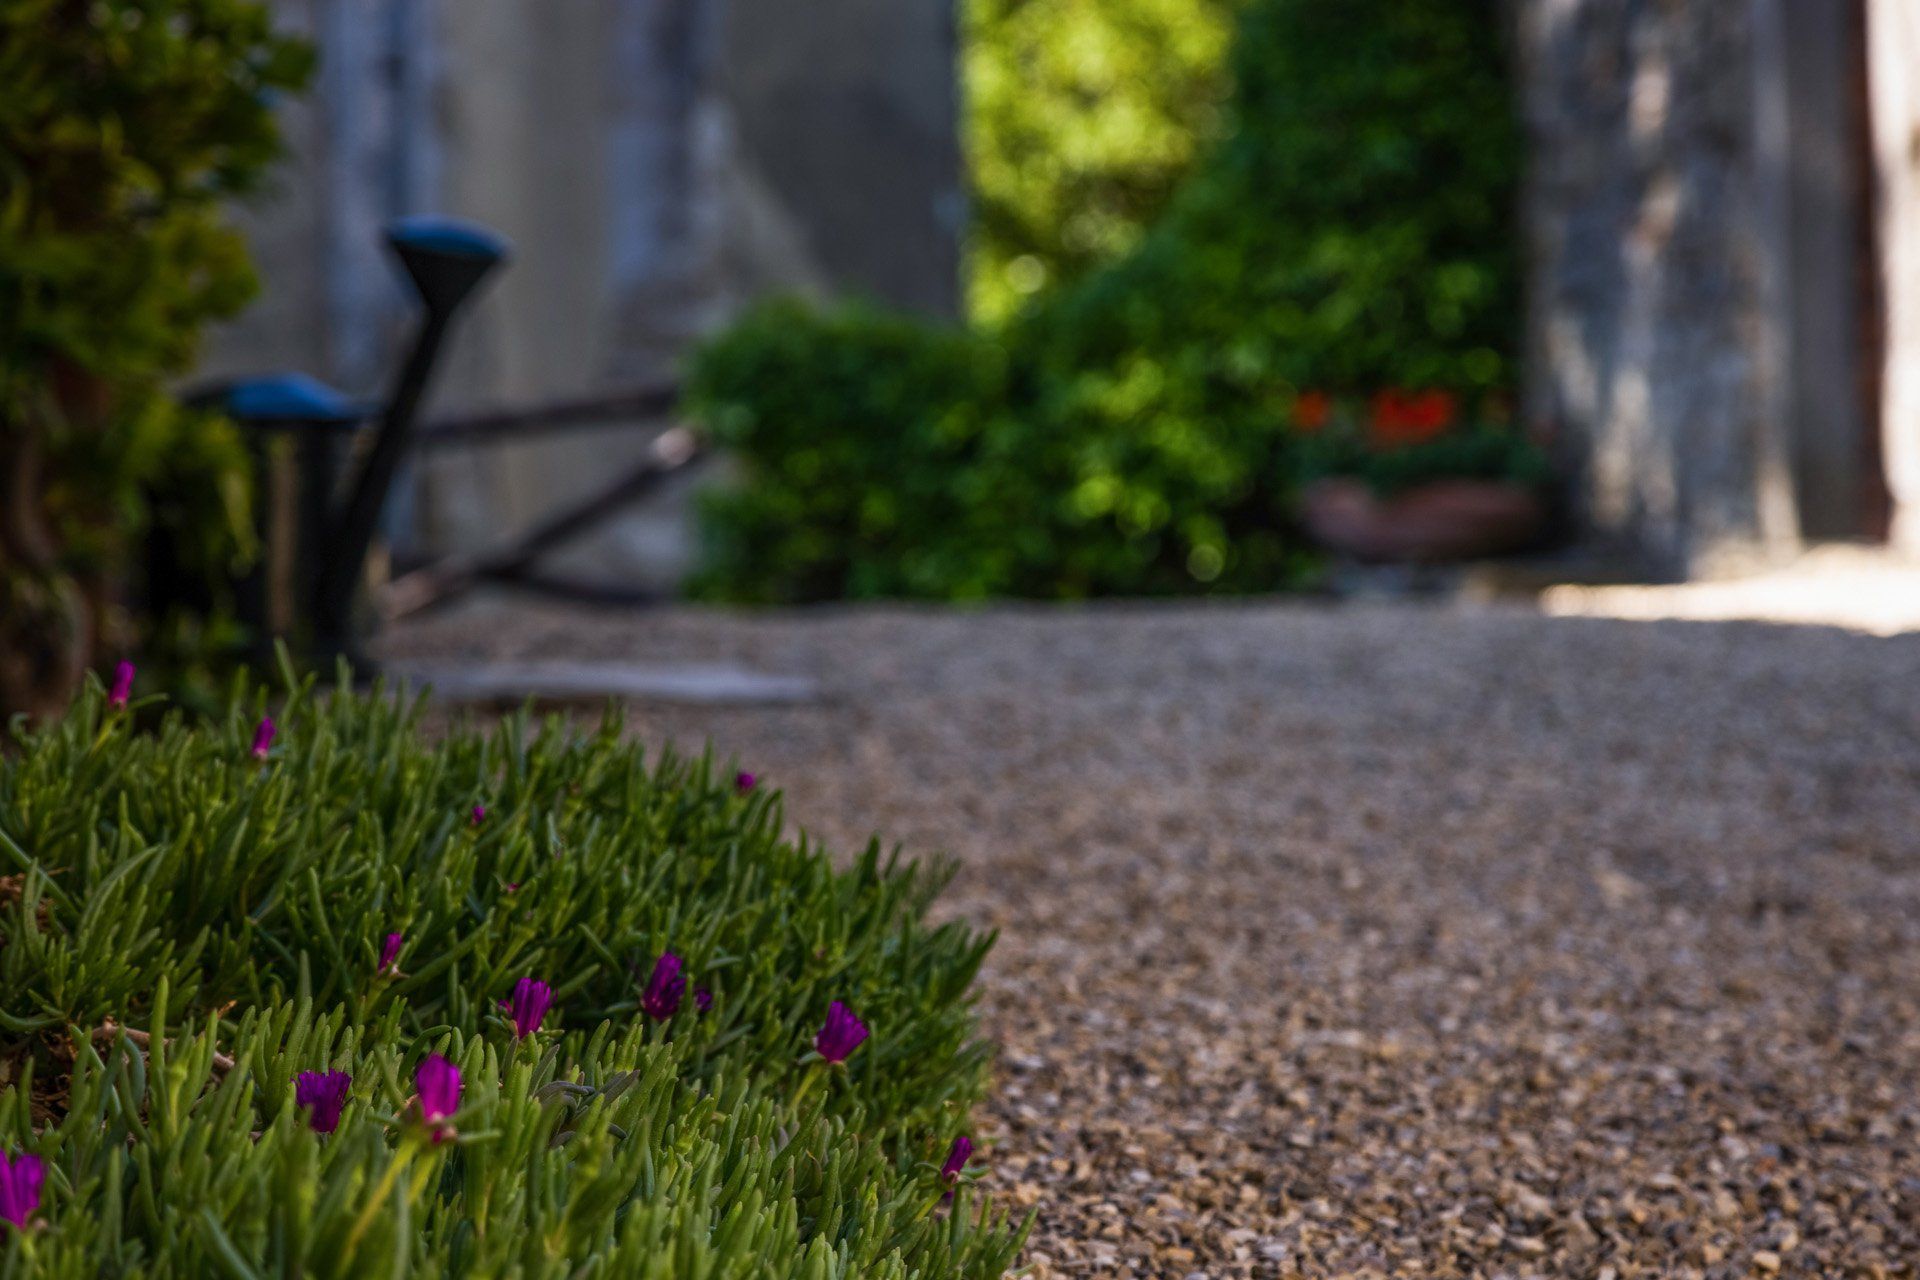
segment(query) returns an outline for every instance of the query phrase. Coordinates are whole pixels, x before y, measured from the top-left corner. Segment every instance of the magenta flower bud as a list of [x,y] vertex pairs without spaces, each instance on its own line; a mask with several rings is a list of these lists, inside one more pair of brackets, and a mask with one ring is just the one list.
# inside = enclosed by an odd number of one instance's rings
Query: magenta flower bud
[[422,1120],[431,1125],[437,1125],[458,1111],[462,1092],[461,1070],[442,1055],[436,1053],[428,1056],[417,1069],[415,1082]]
[[30,1216],[39,1206],[41,1189],[44,1182],[44,1163],[38,1155],[25,1153],[9,1158],[5,1151],[0,1151],[0,1217],[17,1229],[24,1229]]
[[126,707],[130,699],[136,668],[131,662],[123,660],[117,664],[113,685],[108,700],[111,707],[118,708]]
[[380,958],[379,973],[398,976],[397,962],[402,948],[404,937],[402,933],[395,932],[386,935]]
[[515,1029],[516,1038],[522,1039],[539,1030],[543,1019],[551,1004],[552,992],[549,984],[530,978],[522,978],[517,982],[510,1002],[503,1002],[508,1007]]
[[750,791],[755,787],[757,780],[755,773],[741,771],[736,774],[735,781],[736,791],[742,794]]
[[940,1173],[941,1180],[951,1185],[957,1181],[973,1151],[973,1145],[966,1135],[956,1137]]
[[703,987],[695,989],[694,999],[697,1010],[700,1014],[706,1014],[711,1010],[713,999],[711,993],[708,989]]
[[831,1063],[841,1063],[868,1037],[869,1031],[865,1024],[840,1001],[836,1000],[831,1003],[826,1021],[815,1037],[815,1047],[822,1058]]
[[272,717],[262,717],[255,732],[252,744],[252,754],[258,759],[263,760],[267,758],[276,733],[276,729]]
[[516,893],[520,887],[520,882],[507,882],[505,886],[505,891],[510,894]]
[[672,952],[664,952],[657,961],[640,1001],[641,1008],[649,1016],[657,1020],[665,1020],[677,1013],[684,995],[686,983],[682,973],[683,961]]
[[309,1111],[309,1125],[316,1133],[329,1134],[337,1129],[353,1078],[347,1072],[333,1071],[329,1072],[301,1072],[296,1079],[295,1106]]
[[478,826],[484,822],[486,815],[486,807],[482,804],[475,804],[471,810],[471,825]]

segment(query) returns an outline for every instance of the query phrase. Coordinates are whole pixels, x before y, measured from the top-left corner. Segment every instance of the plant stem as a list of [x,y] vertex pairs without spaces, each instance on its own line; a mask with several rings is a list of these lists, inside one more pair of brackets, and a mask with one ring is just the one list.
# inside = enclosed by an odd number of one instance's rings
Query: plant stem
[[810,1065],[806,1074],[788,1102],[798,1117],[801,1103],[822,1075],[823,1062],[817,1061]]
[[356,1220],[347,1238],[344,1253],[351,1257],[369,1227],[379,1208],[390,1194],[400,1175],[410,1161],[418,1143],[410,1136],[403,1140],[377,1186]]

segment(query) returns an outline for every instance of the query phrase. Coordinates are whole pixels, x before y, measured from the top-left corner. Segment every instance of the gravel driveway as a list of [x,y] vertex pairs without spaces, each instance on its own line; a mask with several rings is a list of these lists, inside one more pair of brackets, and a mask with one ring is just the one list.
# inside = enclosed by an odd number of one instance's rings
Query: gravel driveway
[[957,611],[898,609],[628,615],[519,609],[418,622],[391,638],[394,653],[453,657],[734,661],[824,681],[825,700],[786,708],[635,708],[642,735],[714,743],[787,792],[791,820],[844,847],[877,831],[917,852],[951,851],[964,867],[945,908],[1003,930],[983,983],[986,1030],[1002,1047],[998,1085],[981,1123],[990,1186],[1041,1214],[1027,1257],[1037,1276],[1915,1276],[1920,1265],[1920,636],[1870,637],[1817,628],[1547,618],[1518,608],[1185,606]]

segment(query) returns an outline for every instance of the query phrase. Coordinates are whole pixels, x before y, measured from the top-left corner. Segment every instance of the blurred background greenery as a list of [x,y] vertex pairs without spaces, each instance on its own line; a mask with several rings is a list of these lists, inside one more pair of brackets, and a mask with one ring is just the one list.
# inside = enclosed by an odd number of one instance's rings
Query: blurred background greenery
[[[248,0],[106,0],[86,6],[47,0],[10,0],[0,14],[0,338],[0,714],[63,708],[87,667],[137,648],[181,678],[206,672],[232,642],[219,596],[252,551],[246,450],[228,422],[181,406],[167,382],[192,367],[203,327],[242,308],[257,286],[245,240],[233,225],[231,200],[257,186],[280,150],[272,95],[304,85],[312,58],[304,43],[274,33],[265,8]],[[194,609],[154,601],[149,551],[164,542],[168,575],[193,582]]]
[[962,73],[965,151],[972,216],[967,249],[966,297],[970,317],[981,324],[1004,321],[1039,292],[1079,278],[1137,245],[1203,147],[1217,139],[1228,88],[1234,5],[1222,0],[964,0]]
[[[1295,517],[1300,488],[1330,451],[1303,448],[1294,405],[1303,392],[1365,399],[1392,388],[1443,392],[1471,431],[1503,430],[1521,316],[1515,223],[1520,146],[1498,5],[1489,0],[1251,0],[1236,9],[1148,0],[1102,5],[973,0],[966,31],[969,150],[978,205],[970,256],[973,323],[964,333],[850,307],[821,313],[777,304],[718,337],[692,364],[692,408],[744,463],[743,481],[707,505],[707,565],[692,587],[704,597],[762,602],[893,596],[945,599],[1277,590],[1302,582],[1315,563]],[[1502,451],[1517,478],[1538,471],[1520,445]],[[1416,454],[1445,475],[1447,451]]]
[[[963,0],[963,143],[971,207],[963,323],[836,303],[769,302],[713,336],[689,358],[684,407],[738,465],[703,505],[694,596],[756,603],[902,596],[946,600],[1283,590],[1312,580],[1318,559],[1300,524],[1302,487],[1340,469],[1401,486],[1472,458],[1474,475],[1535,483],[1541,469],[1506,429],[1520,314],[1514,214],[1520,150],[1500,5],[1491,0]],[[63,706],[84,669],[138,652],[146,681],[200,688],[241,645],[225,589],[252,552],[248,451],[223,420],[181,408],[170,383],[191,369],[203,327],[243,305],[255,282],[231,203],[265,177],[279,147],[276,95],[305,85],[313,51],[273,30],[273,6],[253,0],[18,0],[0,20],[0,379],[6,417],[0,476],[12,496],[0,533],[0,708]],[[1367,409],[1383,395],[1446,408],[1433,427],[1493,444],[1408,451],[1382,472],[1369,450],[1418,442],[1371,437]],[[1308,439],[1322,401],[1353,407],[1359,451]]]

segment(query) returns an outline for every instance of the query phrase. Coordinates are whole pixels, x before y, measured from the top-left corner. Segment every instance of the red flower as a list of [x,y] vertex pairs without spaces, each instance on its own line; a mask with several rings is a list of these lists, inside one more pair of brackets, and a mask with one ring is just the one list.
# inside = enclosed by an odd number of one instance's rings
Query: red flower
[[1394,388],[1377,393],[1372,402],[1371,427],[1374,444],[1385,446],[1417,444],[1433,439],[1446,431],[1455,422],[1456,402],[1452,393],[1436,388],[1415,392]]
[[1419,429],[1434,434],[1442,432],[1454,423],[1456,416],[1456,401],[1452,393],[1439,389],[1429,389],[1414,397],[1412,407],[1414,421]]
[[1310,390],[1300,393],[1296,398],[1293,412],[1294,424],[1298,430],[1310,433],[1319,431],[1326,426],[1331,414],[1331,399],[1324,391]]

